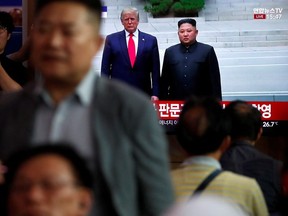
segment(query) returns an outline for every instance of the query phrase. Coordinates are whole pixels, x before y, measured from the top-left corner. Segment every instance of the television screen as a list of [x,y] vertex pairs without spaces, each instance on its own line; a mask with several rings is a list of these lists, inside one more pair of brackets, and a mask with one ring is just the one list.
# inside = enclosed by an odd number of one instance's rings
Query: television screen
[[[219,63],[221,78],[223,104],[233,100],[239,99],[251,102],[255,106],[262,112],[264,132],[265,134],[276,133],[285,135],[285,131],[288,130],[288,114],[287,116],[288,89],[288,0],[280,0],[276,1],[268,0],[206,0],[204,8],[198,11],[198,16],[193,17],[197,22],[197,28],[199,32],[197,37],[197,41],[208,44],[214,47]],[[131,1],[135,3],[140,13],[140,17],[139,30],[153,35],[157,37],[160,55],[161,70],[165,49],[180,42],[177,33],[177,22],[184,17],[177,17],[171,11],[163,17],[153,17],[151,14],[144,11],[145,2]],[[169,131],[177,121],[177,109],[181,110],[181,102],[159,101],[155,106],[159,114],[161,124]],[[119,18],[121,11],[125,6],[113,6],[106,0],[107,10],[107,18],[105,18],[102,30],[104,36],[111,33],[124,29]],[[98,57],[98,66],[101,59],[101,51]],[[162,116],[166,109],[167,113]],[[169,120],[167,116],[172,115]]]

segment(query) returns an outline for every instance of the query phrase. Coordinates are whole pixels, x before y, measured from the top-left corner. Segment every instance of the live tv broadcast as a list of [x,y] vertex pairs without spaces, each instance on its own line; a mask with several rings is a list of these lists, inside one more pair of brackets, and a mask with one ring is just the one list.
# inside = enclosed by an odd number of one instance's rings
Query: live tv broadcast
[[[197,20],[197,25],[198,31],[197,41],[206,43],[214,47],[218,60],[221,78],[222,96],[222,103],[224,108],[230,101],[237,100],[242,100],[250,103],[259,110],[262,114],[263,127],[264,135],[287,135],[288,127],[288,72],[288,2],[283,2],[259,1],[240,3],[235,1],[235,3],[224,2],[218,6],[208,3],[205,9],[204,15],[201,13]],[[159,123],[165,128],[168,133],[173,133],[178,120],[179,115],[184,101],[159,101],[154,105],[157,110],[160,118]],[[206,16],[204,22],[201,18],[201,15]]]
[[[264,1],[260,0],[250,1],[219,1],[207,0],[204,7],[194,17],[188,16],[184,17],[196,19],[198,32],[197,41],[213,47],[218,60],[220,75],[221,89],[223,108],[232,100],[243,100],[248,102],[259,109],[262,115],[264,134],[286,135],[288,130],[288,34],[288,1]],[[162,74],[165,50],[179,42],[177,22],[183,17],[155,16],[141,8],[143,5],[138,7],[140,14],[139,30],[149,33],[157,38],[160,57],[160,70]],[[159,124],[163,126],[168,133],[173,133],[184,102],[183,100],[160,100],[153,103],[159,117]],[[11,52],[15,51],[21,47],[23,35],[22,22],[22,0],[5,0],[0,5],[3,10],[14,11],[15,17],[18,21],[18,27],[13,33],[7,49],[11,47]],[[102,12],[103,22],[102,33],[104,37],[113,32],[123,29],[118,12],[115,8],[121,8],[125,5],[109,5],[109,1],[103,1],[104,6]],[[101,57],[102,51],[95,58],[96,71],[100,73]]]

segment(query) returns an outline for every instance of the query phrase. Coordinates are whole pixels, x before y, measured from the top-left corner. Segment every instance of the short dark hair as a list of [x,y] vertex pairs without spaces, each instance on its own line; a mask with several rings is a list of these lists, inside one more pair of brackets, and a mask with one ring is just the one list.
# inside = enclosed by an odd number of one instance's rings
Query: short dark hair
[[0,11],[0,27],[1,27],[6,29],[8,33],[12,33],[12,30],[13,32],[15,26],[14,25],[13,18],[9,13],[4,11]]
[[[176,128],[176,132],[177,138],[180,144],[185,151],[192,155],[202,155],[210,153],[216,151],[220,146],[225,137],[229,135],[229,128],[230,128],[228,119],[225,117],[223,108],[219,101],[215,98],[209,97],[195,98],[197,97],[190,97],[185,103],[181,112],[178,123]],[[200,112],[195,112],[197,110]]]
[[245,138],[254,141],[257,139],[257,136],[262,126],[261,116],[261,112],[255,107],[248,103],[244,101],[239,100],[235,100],[230,103],[226,106],[225,111],[226,115],[231,119],[231,136],[232,140],[234,139],[241,138]]
[[188,23],[195,27],[196,27],[196,20],[191,18],[185,18],[187,19],[182,19],[178,21],[178,27],[179,29],[181,25],[185,23]]
[[35,14],[37,14],[47,5],[54,2],[74,2],[79,3],[87,7],[87,9],[96,14],[97,18],[98,18],[100,23],[101,23],[102,5],[101,1],[99,0],[37,0],[35,10]]
[[18,151],[9,157],[7,161],[4,161],[9,171],[5,175],[5,180],[10,184],[13,180],[21,165],[26,162],[35,157],[43,155],[48,155],[52,154],[57,155],[64,159],[68,161],[74,171],[76,177],[80,185],[90,189],[92,189],[93,185],[93,179],[91,171],[90,171],[84,158],[72,147],[68,143],[62,142],[57,142],[53,143],[41,143],[37,146],[28,148]]

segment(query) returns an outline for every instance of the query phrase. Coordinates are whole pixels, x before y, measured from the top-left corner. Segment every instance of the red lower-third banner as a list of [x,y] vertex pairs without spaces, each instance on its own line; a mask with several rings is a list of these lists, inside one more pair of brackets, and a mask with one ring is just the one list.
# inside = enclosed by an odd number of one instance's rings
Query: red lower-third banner
[[[288,102],[251,102],[247,102],[251,104],[259,110],[262,114],[262,120],[265,121],[284,121],[288,120]],[[176,120],[178,119],[184,103],[183,101],[154,101],[154,106],[157,112],[160,119],[161,120]],[[223,102],[222,102],[224,109],[226,105],[230,103],[229,101],[225,101]]]

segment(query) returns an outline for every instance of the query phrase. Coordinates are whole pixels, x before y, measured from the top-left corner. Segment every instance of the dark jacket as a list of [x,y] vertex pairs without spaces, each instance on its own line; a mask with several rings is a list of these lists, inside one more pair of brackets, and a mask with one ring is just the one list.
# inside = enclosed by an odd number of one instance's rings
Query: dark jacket
[[279,206],[280,198],[282,190],[281,185],[281,175],[282,163],[258,151],[255,147],[248,143],[244,141],[233,142],[229,149],[224,153],[220,161],[223,169],[254,178],[255,178],[261,188],[264,195],[269,212],[274,212],[279,210]]
[[181,44],[177,44],[165,50],[164,58],[161,78],[160,81],[160,99],[165,100],[184,100],[191,95],[202,96],[214,96],[222,100],[220,73],[217,58],[213,47],[199,42],[196,42],[187,48]]

